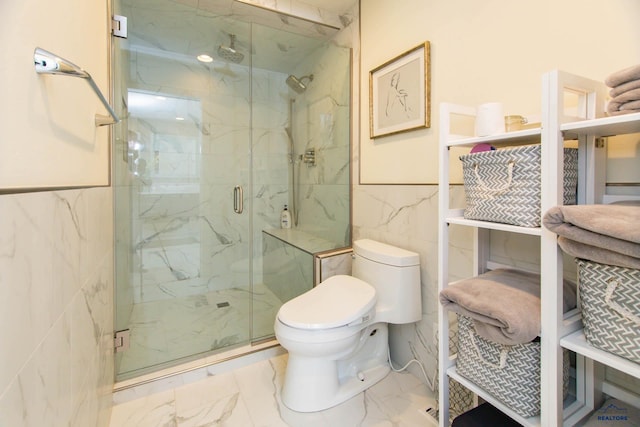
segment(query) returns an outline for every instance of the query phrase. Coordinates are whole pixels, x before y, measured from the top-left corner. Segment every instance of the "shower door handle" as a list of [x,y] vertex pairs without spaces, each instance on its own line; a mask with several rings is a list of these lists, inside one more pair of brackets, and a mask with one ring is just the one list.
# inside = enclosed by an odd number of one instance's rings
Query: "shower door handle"
[[235,213],[240,214],[243,212],[243,190],[241,186],[235,186],[234,189],[234,209]]

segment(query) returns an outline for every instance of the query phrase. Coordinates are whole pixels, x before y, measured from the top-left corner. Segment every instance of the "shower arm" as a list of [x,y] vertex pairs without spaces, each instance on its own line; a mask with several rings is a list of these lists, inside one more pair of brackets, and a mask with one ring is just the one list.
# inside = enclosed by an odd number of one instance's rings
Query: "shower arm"
[[107,116],[98,114],[95,115],[95,126],[101,126],[115,124],[119,122],[120,120],[115,113],[89,73],[71,62],[52,53],[40,48],[36,48],[34,52],[34,61],[35,69],[38,74],[54,74],[65,75],[82,78],[87,81],[111,116],[111,119]]

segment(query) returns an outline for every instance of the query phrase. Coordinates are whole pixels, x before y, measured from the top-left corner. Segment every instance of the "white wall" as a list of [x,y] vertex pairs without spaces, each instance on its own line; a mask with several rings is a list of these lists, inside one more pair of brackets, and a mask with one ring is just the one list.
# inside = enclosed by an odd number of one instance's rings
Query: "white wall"
[[87,2],[78,0],[64,0],[60,2],[26,1],[4,1],[0,3],[0,15],[6,23],[0,27],[0,79],[2,86],[0,125],[5,143],[0,144],[0,188],[31,188],[74,187],[85,185],[109,185],[109,160],[108,126],[97,128],[94,123],[95,114],[108,115],[107,111],[85,79],[60,75],[38,75],[34,67],[34,48],[40,47],[70,61],[90,73],[104,95],[108,96],[107,40],[107,0]]
[[[113,265],[112,192],[110,186],[89,189],[0,195],[0,348],[0,426],[106,426],[109,420],[113,379]],[[68,169],[87,166],[78,163],[74,156],[61,153],[57,147],[65,147],[80,152],[98,147],[103,156],[101,162],[94,166],[103,180],[109,173],[109,148],[108,129],[94,130],[93,115],[101,105],[85,81],[64,76],[37,76],[33,67],[33,49],[38,45],[70,59],[91,72],[101,88],[107,88],[107,42],[105,1],[64,0],[56,2],[26,1],[0,1],[0,14],[5,22],[0,28],[0,119],[3,149],[11,151],[31,147],[19,154],[23,161],[17,164],[14,157],[2,157],[0,165],[4,172],[17,165],[22,173],[10,175],[16,185],[56,186],[60,183],[37,173],[42,171],[34,159]],[[87,182],[83,176],[64,185],[80,185]]]
[[[362,160],[360,177],[363,183],[436,183],[438,170],[437,159],[439,107],[440,102],[454,102],[473,106],[484,102],[499,101],[504,104],[506,114],[540,114],[542,74],[553,69],[560,69],[600,80],[615,71],[640,62],[640,28],[636,25],[640,12],[640,3],[634,0],[616,0],[604,2],[595,0],[538,1],[534,2],[495,0],[476,2],[469,0],[438,1],[432,0],[404,0],[392,3],[381,0],[362,1],[362,62],[361,77],[362,93],[361,104]],[[369,70],[426,40],[431,41],[432,128],[372,140],[368,138]]]

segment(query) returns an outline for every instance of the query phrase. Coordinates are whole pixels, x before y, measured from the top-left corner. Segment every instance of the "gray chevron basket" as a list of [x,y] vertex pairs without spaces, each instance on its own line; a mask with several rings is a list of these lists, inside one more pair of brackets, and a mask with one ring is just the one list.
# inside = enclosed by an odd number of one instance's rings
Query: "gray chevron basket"
[[[459,340],[459,351],[457,356],[456,371],[461,375],[487,391],[518,414],[524,417],[530,417],[538,415],[541,409],[540,390],[540,342],[536,341],[512,346],[499,344],[476,335],[472,319],[466,316],[458,315]],[[569,352],[564,349],[563,358],[563,391],[566,398],[568,391],[570,373]]]
[[577,259],[579,278],[579,289],[581,300],[584,331],[587,342],[593,346],[640,364],[640,270],[602,264],[587,260]]
[[[541,146],[538,144],[474,153],[461,156],[466,203],[464,214],[465,218],[530,227],[539,227],[541,223]],[[564,168],[563,203],[567,205],[575,204],[578,173],[578,156],[577,149],[564,148]]]

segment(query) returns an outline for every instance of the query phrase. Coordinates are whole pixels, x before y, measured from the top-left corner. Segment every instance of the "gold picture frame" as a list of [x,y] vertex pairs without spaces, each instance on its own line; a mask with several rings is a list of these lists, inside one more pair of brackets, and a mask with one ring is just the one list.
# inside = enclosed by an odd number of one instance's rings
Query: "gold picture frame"
[[369,72],[369,101],[370,123],[370,138],[375,138],[423,128],[430,128],[430,42],[426,41],[377,67]]

